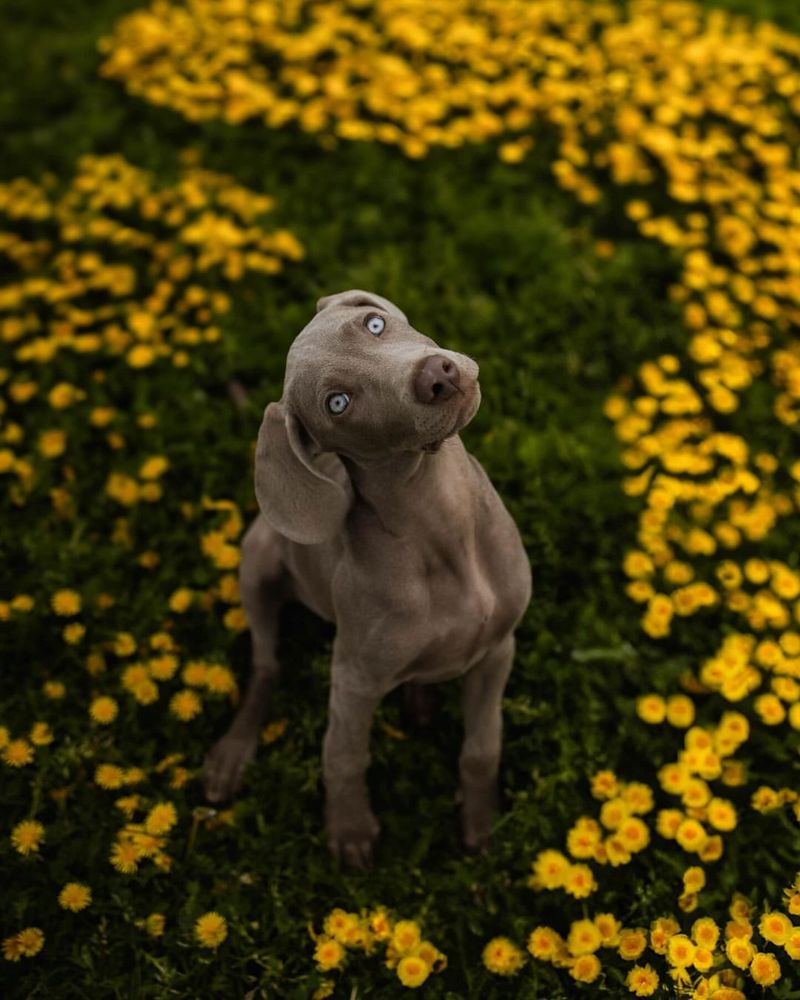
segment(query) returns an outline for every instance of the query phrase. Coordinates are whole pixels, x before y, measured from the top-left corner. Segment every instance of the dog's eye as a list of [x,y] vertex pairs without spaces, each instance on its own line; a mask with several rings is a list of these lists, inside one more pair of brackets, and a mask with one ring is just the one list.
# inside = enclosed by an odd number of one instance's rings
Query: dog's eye
[[365,324],[370,333],[378,337],[383,331],[385,327],[385,320],[380,316],[373,314],[366,318]]
[[327,406],[330,412],[334,414],[340,414],[346,409],[350,401],[350,396],[345,393],[336,393],[329,396],[326,401]]

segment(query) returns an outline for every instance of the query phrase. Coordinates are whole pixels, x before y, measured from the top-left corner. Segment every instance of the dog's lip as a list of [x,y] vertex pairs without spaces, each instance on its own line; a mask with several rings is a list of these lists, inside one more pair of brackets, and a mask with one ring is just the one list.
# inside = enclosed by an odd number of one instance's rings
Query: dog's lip
[[477,407],[472,411],[472,407],[476,399],[479,399],[479,384],[476,378],[471,384],[468,391],[459,390],[460,397],[458,400],[459,404],[451,427],[445,434],[422,446],[422,451],[436,451],[443,441],[457,434],[474,416],[477,411]]

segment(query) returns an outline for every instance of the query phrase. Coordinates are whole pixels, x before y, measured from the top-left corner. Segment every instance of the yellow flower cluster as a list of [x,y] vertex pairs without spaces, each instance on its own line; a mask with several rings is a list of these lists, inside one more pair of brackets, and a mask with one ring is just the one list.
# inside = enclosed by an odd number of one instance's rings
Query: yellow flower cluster
[[[526,947],[533,957],[565,969],[579,982],[593,982],[603,972],[597,951],[608,948],[606,963],[637,962],[644,956],[653,964],[634,964],[626,973],[625,984],[632,995],[643,997],[652,996],[663,981],[672,983],[677,992],[697,1000],[744,1000],[745,971],[759,987],[771,986],[781,977],[780,958],[766,948],[778,947],[788,959],[795,960],[800,956],[800,926],[795,926],[788,915],[779,911],[765,911],[756,927],[752,921],[753,907],[745,897],[736,894],[729,908],[730,919],[723,928],[707,916],[694,920],[687,932],[682,931],[679,922],[670,916],[658,918],[648,927],[624,928],[613,914],[605,913],[572,922],[566,939],[549,926],[538,926],[530,934]],[[785,897],[789,913],[800,911],[800,876],[799,872],[796,881],[786,890]],[[704,879],[701,869],[688,869],[683,882],[691,888],[703,887]],[[755,939],[760,936],[764,950],[759,951]]]
[[44,945],[44,933],[38,927],[28,927],[11,936],[4,939],[2,944],[3,958],[9,961],[18,961],[23,957],[33,957],[41,951]]
[[[587,861],[615,867],[629,863],[635,854],[645,849],[650,842],[650,829],[641,817],[652,811],[655,805],[652,790],[648,785],[637,782],[621,783],[611,771],[603,771],[594,776],[592,787],[594,797],[604,800],[599,813],[599,820],[589,816],[580,816],[567,835],[568,857],[558,850],[546,850],[539,853],[533,864],[533,873],[528,880],[528,886],[534,890],[563,889],[575,898],[583,898],[597,890],[597,881]],[[579,859],[576,864],[569,859]]]
[[387,967],[395,970],[397,977],[405,987],[414,988],[421,986],[431,974],[441,971],[447,964],[446,956],[429,941],[422,938],[420,925],[414,920],[393,920],[385,908],[379,907],[371,911],[349,912],[337,907],[324,918],[322,934],[317,934],[310,925],[309,932],[315,943],[314,957],[319,969],[325,971],[341,968],[347,960],[349,953],[359,950],[371,956],[381,947],[385,949],[384,960]]

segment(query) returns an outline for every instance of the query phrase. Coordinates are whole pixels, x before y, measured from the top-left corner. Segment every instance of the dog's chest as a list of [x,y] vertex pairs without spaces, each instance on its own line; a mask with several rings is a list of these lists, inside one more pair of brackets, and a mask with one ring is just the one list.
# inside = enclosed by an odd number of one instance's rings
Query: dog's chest
[[507,629],[501,604],[502,600],[499,583],[492,577],[490,565],[482,559],[478,548],[462,539],[460,545],[424,550],[417,561],[417,588],[407,618],[416,623],[415,639],[401,679],[423,682],[437,682],[460,676],[486,654],[493,643]]

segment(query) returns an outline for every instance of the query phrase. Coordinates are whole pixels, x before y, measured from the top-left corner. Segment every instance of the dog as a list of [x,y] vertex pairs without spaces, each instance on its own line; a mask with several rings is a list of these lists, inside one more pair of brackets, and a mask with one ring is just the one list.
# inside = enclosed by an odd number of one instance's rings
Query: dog
[[332,657],[328,723],[322,750],[327,843],[334,858],[352,868],[371,866],[380,827],[370,805],[366,782],[371,720],[381,698],[401,684],[413,693],[410,702],[427,711],[422,686],[461,677],[464,739],[458,760],[463,843],[470,852],[487,848],[498,801],[497,779],[502,739],[501,698],[515,658],[514,631],[531,600],[531,568],[517,527],[479,462],[465,448],[458,434],[480,408],[479,365],[465,355],[443,349],[413,328],[399,307],[379,295],[356,289],[320,298],[315,316],[296,337],[288,353],[282,399],[266,406],[255,450],[255,491],[261,512],[243,536],[239,586],[252,637],[252,670],[248,687],[228,732],[211,749],[203,762],[206,799],[218,803],[234,795],[254,754],[280,668],[275,656],[280,608],[295,599],[336,626]]

